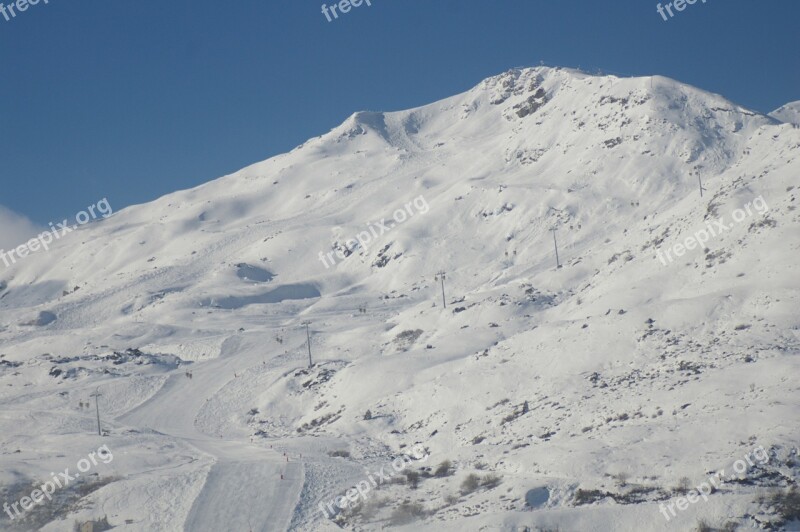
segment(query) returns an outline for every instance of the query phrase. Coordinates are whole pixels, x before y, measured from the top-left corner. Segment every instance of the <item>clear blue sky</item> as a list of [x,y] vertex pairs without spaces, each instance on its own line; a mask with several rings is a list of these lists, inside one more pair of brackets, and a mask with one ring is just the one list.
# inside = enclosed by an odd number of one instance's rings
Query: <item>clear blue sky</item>
[[723,95],[764,113],[800,97],[800,0],[699,0],[665,23],[652,0],[373,0],[329,23],[321,11],[322,0],[174,0],[158,1],[44,0],[7,22],[0,15],[0,78],[3,86],[0,107],[0,204],[41,224],[71,216],[106,196],[115,210],[204,182],[285,151],[331,129],[357,110],[398,110],[425,104],[466,90],[485,78],[516,66],[547,64],[636,75],[663,74]]

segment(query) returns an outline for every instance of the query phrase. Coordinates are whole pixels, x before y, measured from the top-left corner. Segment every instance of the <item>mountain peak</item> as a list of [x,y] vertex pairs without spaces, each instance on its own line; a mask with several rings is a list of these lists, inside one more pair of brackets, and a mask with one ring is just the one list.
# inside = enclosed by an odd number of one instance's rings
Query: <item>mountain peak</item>
[[792,124],[796,126],[800,126],[800,101],[795,101],[786,104],[772,112],[768,115],[782,122]]
[[[31,433],[68,445],[88,425],[84,391],[101,389],[103,404],[115,410],[109,441],[114,449],[132,449],[131,442],[147,442],[140,462],[150,472],[154,447],[167,465],[180,463],[200,479],[213,476],[204,463],[185,460],[191,450],[209,448],[228,458],[235,442],[287,451],[265,485],[263,470],[255,471],[261,486],[279,486],[291,515],[295,502],[329,490],[329,479],[352,487],[352,475],[362,465],[406,453],[421,441],[435,461],[461,468],[457,484],[449,475],[423,475],[426,506],[464,505],[449,529],[497,529],[497,523],[530,524],[530,507],[515,517],[489,487],[449,499],[470,470],[502,472],[503,492],[520,500],[537,485],[552,491],[559,515],[580,516],[599,530],[639,530],[645,509],[608,472],[637,470],[636,483],[657,494],[712,466],[727,468],[740,443],[756,433],[765,446],[785,440],[785,426],[774,419],[791,419],[797,401],[787,402],[785,390],[798,367],[797,277],[785,265],[792,265],[798,248],[796,212],[799,130],[735,105],[722,97],[662,77],[621,78],[539,66],[512,70],[432,104],[398,112],[356,112],[332,131],[296,149],[189,191],[119,211],[101,223],[84,225],[0,272],[0,397],[14,408],[37,408],[38,416],[19,416],[20,434],[3,445],[29,449]],[[704,451],[679,471],[663,442],[679,438]],[[572,503],[577,488],[620,503],[630,526],[599,503],[582,506]],[[322,517],[312,505],[296,505],[297,530],[321,530]],[[124,476],[94,495],[103,508],[133,488]],[[747,400],[771,414],[753,417],[745,427],[729,422]],[[403,485],[391,483],[384,488],[387,501],[415,496]],[[225,492],[262,458],[232,469]],[[390,511],[378,509],[366,518],[385,525]],[[197,529],[174,521],[163,529]],[[334,456],[345,443],[353,454]]]

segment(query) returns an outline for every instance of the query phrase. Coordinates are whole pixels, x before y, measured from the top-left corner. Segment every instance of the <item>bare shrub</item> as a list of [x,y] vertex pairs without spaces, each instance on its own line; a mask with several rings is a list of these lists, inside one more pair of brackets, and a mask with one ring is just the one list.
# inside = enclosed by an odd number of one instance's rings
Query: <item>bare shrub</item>
[[477,474],[471,473],[466,478],[461,485],[461,493],[465,495],[473,492],[479,488],[480,484],[480,479]]
[[420,477],[420,473],[415,471],[409,471],[405,474],[409,487],[416,490],[419,485]]
[[481,482],[481,487],[488,489],[492,489],[496,487],[501,483],[501,479],[498,475],[492,474],[487,474]]
[[453,494],[450,494],[445,497],[445,502],[449,505],[454,505],[458,503],[460,499],[457,495]]
[[335,451],[330,451],[329,450],[328,455],[332,457],[337,457],[348,458],[350,457],[350,453],[348,451],[344,450],[333,450]]
[[682,477],[679,481],[678,486],[673,490],[677,493],[684,495],[690,491],[691,487],[691,480],[687,477]]
[[800,493],[796,486],[784,491],[778,491],[772,494],[769,502],[777,511],[784,521],[789,521],[800,520]]
[[393,511],[389,519],[389,524],[393,526],[399,526],[407,524],[424,517],[426,513],[423,506],[418,503],[405,502]]
[[445,460],[438,465],[434,472],[434,476],[438,478],[448,477],[452,475],[454,471],[452,464],[449,460]]
[[702,519],[700,519],[697,524],[696,531],[697,532],[714,532],[715,530],[706,520]]

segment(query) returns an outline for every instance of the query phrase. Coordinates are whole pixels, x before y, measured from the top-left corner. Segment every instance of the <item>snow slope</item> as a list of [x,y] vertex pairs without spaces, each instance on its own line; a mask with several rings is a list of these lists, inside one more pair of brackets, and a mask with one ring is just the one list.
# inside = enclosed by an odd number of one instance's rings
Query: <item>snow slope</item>
[[792,124],[796,126],[800,126],[800,101],[798,101],[789,103],[774,111],[768,115],[783,122]]
[[[114,453],[114,462],[96,466],[104,486],[37,507],[25,521],[0,521],[0,528],[70,530],[74,522],[104,517],[119,530],[374,530],[388,526],[419,530],[516,530],[557,527],[563,530],[688,530],[698,522],[792,529],[757,495],[796,483],[798,334],[797,209],[800,131],[781,116],[763,116],[715,95],[666,78],[618,78],[545,67],[508,71],[452,98],[404,112],[356,112],[340,126],[286,153],[191,190],[181,191],[83,227],[0,273],[0,472],[7,493],[70,466],[105,442]],[[409,460],[422,477],[418,487],[395,481],[370,490],[363,505],[330,519],[320,507],[420,444],[429,452],[428,461]],[[708,498],[666,520],[660,511],[685,476],[693,487],[761,445],[771,453],[769,462],[751,469]],[[682,254],[673,247],[720,220],[727,229]],[[97,389],[108,437],[93,435],[94,411],[80,406]],[[476,473],[486,484],[466,494],[461,483]],[[314,366],[308,369],[305,320],[310,322]],[[444,309],[437,272],[446,271]],[[554,227],[561,267],[555,268]],[[433,472],[446,459],[453,469]]]

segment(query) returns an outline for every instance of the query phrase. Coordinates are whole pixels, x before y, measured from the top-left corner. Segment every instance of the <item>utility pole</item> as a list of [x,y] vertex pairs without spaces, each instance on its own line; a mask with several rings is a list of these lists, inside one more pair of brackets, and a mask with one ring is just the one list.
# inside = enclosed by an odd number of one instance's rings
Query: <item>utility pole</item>
[[701,177],[698,172],[698,180],[700,188],[700,192],[701,198],[703,197],[703,193],[705,189],[703,187]]
[[442,292],[442,296],[443,308],[447,309],[446,308],[446,304],[445,293],[444,283],[446,276],[446,272],[442,270],[436,274],[435,280],[441,280]]
[[310,369],[313,365],[312,361],[311,344],[310,337],[309,326],[311,322],[307,320],[301,323],[305,325],[307,334],[308,355],[309,357],[309,367]]
[[90,395],[90,397],[95,397],[96,407],[97,423],[98,431],[98,435],[102,436],[102,435],[99,412],[99,404],[98,399],[103,395],[99,393],[99,389],[100,388],[96,389],[95,393]]
[[555,251],[557,263],[557,269],[561,268],[560,262],[559,260],[557,244],[556,235],[557,228],[554,228],[550,230],[553,232]]

